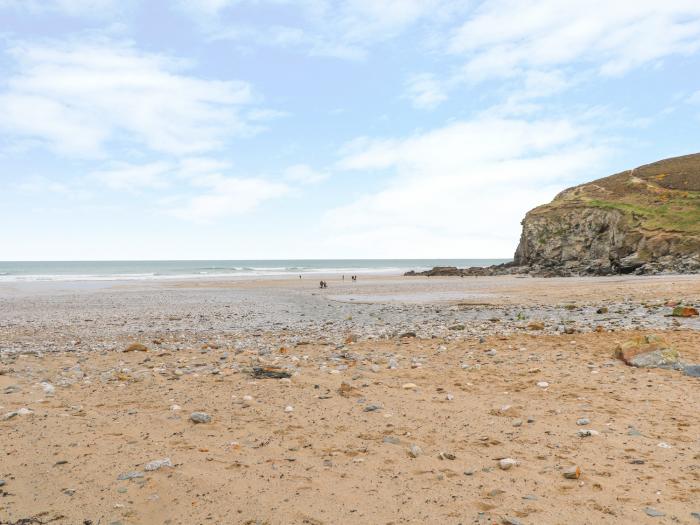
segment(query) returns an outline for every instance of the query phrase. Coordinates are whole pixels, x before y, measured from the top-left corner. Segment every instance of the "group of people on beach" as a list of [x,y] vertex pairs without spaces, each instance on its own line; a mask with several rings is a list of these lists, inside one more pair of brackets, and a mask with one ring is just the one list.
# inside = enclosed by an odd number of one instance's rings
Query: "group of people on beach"
[[[320,288],[327,288],[327,282],[322,280],[320,282]],[[358,281],[357,280],[357,276],[352,274],[351,279],[354,282]],[[345,276],[343,275],[342,274],[342,278],[343,282],[345,280]],[[301,276],[299,276],[300,278],[301,280]]]

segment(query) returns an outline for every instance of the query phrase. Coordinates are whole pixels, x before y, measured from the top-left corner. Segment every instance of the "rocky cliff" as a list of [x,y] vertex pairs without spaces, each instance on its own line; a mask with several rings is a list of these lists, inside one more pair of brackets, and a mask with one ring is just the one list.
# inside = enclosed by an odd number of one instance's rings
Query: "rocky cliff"
[[591,275],[606,275],[623,273],[700,272],[700,153],[664,160],[568,189],[557,195],[553,201],[528,212],[523,221],[521,238],[512,263],[486,268],[438,268],[420,275],[495,275],[509,273],[525,273],[548,276]]
[[528,213],[522,223],[523,228],[520,242],[514,257],[514,266],[527,267],[530,273],[552,273],[556,275],[584,274],[653,273],[664,271],[687,272],[700,271],[700,153],[661,161],[565,190],[550,203],[534,209]]

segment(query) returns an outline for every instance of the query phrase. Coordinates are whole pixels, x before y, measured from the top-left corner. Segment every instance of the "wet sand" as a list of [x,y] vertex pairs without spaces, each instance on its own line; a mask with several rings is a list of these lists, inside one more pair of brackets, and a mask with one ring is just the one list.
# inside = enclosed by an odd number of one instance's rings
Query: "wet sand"
[[[700,363],[700,326],[697,319],[669,318],[668,299],[700,304],[700,276],[647,278],[556,279],[478,278],[367,278],[353,284],[330,280],[327,291],[292,280],[231,282],[117,283],[89,286],[67,283],[0,286],[0,415],[28,409],[1,422],[0,523],[271,523],[568,523],[700,523],[700,429],[700,380],[672,370],[631,368],[612,358],[615,345],[638,334],[661,333],[687,362]],[[290,373],[290,379],[253,378],[252,368],[270,364]],[[211,423],[195,424],[189,418],[197,410],[211,415]],[[581,468],[579,479],[566,479],[562,472],[573,465]],[[148,471],[147,463],[167,458],[172,465]],[[147,351],[123,352],[134,342],[145,344]],[[502,457],[517,461],[508,471],[499,467]],[[576,434],[585,428],[594,431],[586,438]]]

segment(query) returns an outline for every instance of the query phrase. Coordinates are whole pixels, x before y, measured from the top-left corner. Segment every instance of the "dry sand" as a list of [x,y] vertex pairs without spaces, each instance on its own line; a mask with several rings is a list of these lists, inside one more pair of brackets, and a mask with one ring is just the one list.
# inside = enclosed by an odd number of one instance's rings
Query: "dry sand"
[[[700,523],[700,483],[700,380],[671,370],[629,368],[611,357],[616,344],[642,332],[591,320],[590,307],[619,303],[622,315],[656,316],[660,332],[688,362],[700,363],[700,336],[697,320],[668,321],[662,303],[672,297],[700,303],[700,277],[553,280],[502,278],[472,279],[366,279],[355,288],[332,281],[325,293],[294,281],[156,283],[93,287],[15,286],[0,290],[0,416],[24,408],[32,411],[0,422],[0,524],[271,523],[418,523],[477,524]],[[367,321],[369,341],[352,321],[328,321],[333,316],[389,315],[392,322],[429,332],[442,315],[462,321],[466,326],[429,339],[389,337]],[[504,315],[500,322],[473,321],[458,304],[471,301],[513,306],[548,320],[546,330],[527,331],[527,321],[506,319],[512,310],[483,310]],[[250,368],[271,363],[292,373],[291,379],[254,379]],[[557,315],[574,315],[574,334],[559,333]],[[211,423],[194,424],[189,418],[197,410],[211,415]],[[235,312],[230,319],[207,315],[227,305]],[[167,458],[173,464],[150,472],[147,463]],[[149,351],[122,352],[132,342],[144,343]],[[565,479],[563,471],[579,465],[580,479]],[[501,457],[518,462],[506,471],[498,467]],[[130,480],[117,479],[128,472],[140,475]],[[443,299],[443,310],[426,307]],[[283,329],[272,326],[272,319],[282,319]],[[587,428],[594,431],[590,437],[576,435]],[[421,451],[413,458],[409,452],[415,444]],[[358,342],[336,343],[350,336]]]

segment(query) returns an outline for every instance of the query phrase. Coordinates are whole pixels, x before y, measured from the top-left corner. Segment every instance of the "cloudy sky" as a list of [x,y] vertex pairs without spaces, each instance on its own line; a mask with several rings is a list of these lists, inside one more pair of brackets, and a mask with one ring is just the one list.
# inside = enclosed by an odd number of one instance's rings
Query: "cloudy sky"
[[0,0],[0,260],[108,259],[510,257],[515,249],[523,213],[566,187],[661,158],[700,151],[700,1],[691,0]]

